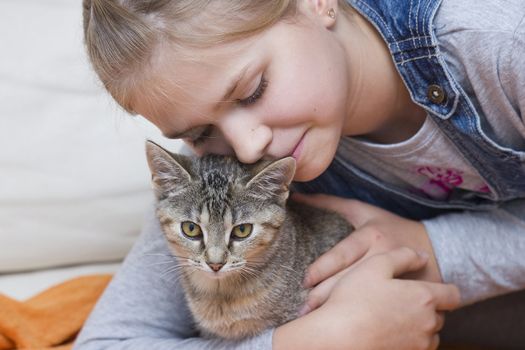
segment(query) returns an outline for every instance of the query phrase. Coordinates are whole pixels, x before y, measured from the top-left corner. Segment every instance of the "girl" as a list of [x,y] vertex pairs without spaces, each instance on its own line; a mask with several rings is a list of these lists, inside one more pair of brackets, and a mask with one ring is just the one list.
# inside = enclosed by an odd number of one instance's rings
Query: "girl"
[[[76,349],[284,348],[373,349],[436,349],[445,311],[525,288],[525,126],[522,115],[525,108],[524,63],[525,6],[521,0],[489,1],[413,0],[409,1],[337,0],[210,1],[202,0],[84,0],[85,41],[94,69],[110,93],[122,107],[151,121],[169,138],[182,138],[198,153],[234,153],[243,163],[291,155],[297,160],[297,191],[323,194],[296,198],[342,212],[357,230],[311,266],[304,284],[314,287],[300,318],[245,342],[233,343],[199,339],[192,330],[190,315],[176,281],[159,281],[154,256],[166,253],[160,230],[153,218],[107,290],[78,339]],[[408,273],[412,280],[395,278]]]

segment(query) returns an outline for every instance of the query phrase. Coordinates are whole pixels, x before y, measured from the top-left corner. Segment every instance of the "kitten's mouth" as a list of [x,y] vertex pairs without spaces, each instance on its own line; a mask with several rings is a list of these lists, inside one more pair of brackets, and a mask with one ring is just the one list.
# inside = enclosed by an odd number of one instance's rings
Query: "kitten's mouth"
[[224,268],[217,271],[215,271],[208,269],[203,269],[202,271],[205,273],[206,277],[215,280],[219,280],[224,278],[232,274],[232,270],[226,268],[225,270]]
[[217,271],[213,271],[212,269],[204,269],[200,270],[204,273],[205,276],[211,280],[221,280],[227,278],[231,278],[237,276],[241,276],[242,274],[241,270],[235,267],[230,267],[226,266]]

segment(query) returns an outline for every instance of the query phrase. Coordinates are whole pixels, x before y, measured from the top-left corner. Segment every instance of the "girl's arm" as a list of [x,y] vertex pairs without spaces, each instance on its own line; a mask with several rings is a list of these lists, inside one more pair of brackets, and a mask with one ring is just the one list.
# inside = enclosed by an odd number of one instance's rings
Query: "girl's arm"
[[316,286],[309,294],[307,305],[312,310],[324,304],[333,288],[344,272],[352,269],[364,259],[403,246],[426,252],[430,255],[429,263],[419,274],[410,274],[410,278],[429,281],[451,283],[458,286],[462,296],[461,305],[468,304],[502,294],[525,289],[525,208],[525,199],[515,200],[494,211],[470,212],[447,214],[421,223],[403,218],[384,210],[362,202],[325,195],[296,195],[295,198],[311,204],[337,211],[346,217],[355,228],[354,232],[318,259],[309,267],[306,281],[307,285]]
[[174,265],[160,228],[152,214],[149,223],[94,309],[75,343],[74,350],[157,349],[161,350],[178,349],[273,349],[303,349],[334,348],[346,344],[343,348],[378,349],[386,339],[389,345],[395,344],[400,345],[386,348],[408,348],[435,349],[439,340],[437,333],[444,323],[440,311],[455,308],[460,300],[456,287],[433,283],[400,280],[395,277],[407,271],[418,270],[426,264],[428,258],[406,248],[375,256],[343,277],[325,305],[317,310],[274,330],[269,330],[259,336],[239,342],[200,339],[193,326],[193,322],[175,272],[169,272]]
[[148,223],[118,272],[102,296],[77,339],[73,349],[80,350],[97,350],[136,349],[161,350],[178,349],[271,349],[272,331],[270,330],[257,337],[240,342],[231,342],[219,340],[207,340],[199,338],[193,326],[193,320],[185,301],[182,288],[177,281],[177,272],[173,271],[174,261],[169,252],[157,221],[151,212]]
[[[452,214],[424,221],[425,226],[432,243],[444,281],[457,284],[461,291],[463,304],[468,304],[498,295],[525,288],[525,198],[501,205],[500,209],[489,212],[467,212],[459,214]],[[449,48],[444,52],[445,59],[455,75],[462,76],[464,80],[460,82],[473,99],[477,99],[478,111],[486,116],[481,125],[491,125],[484,131],[493,137],[495,142],[505,147],[523,152],[525,143],[525,39],[524,6],[519,1],[511,3],[499,2],[507,10],[515,5],[522,11],[515,11],[508,22],[496,23],[489,29],[474,22],[474,28],[464,27],[462,31],[441,36],[443,47]]]
[[508,203],[495,211],[487,212],[468,212],[444,215],[424,222],[428,234],[430,238],[443,280],[448,283],[452,283],[458,286],[461,292],[462,304],[469,304],[495,296],[519,290],[525,289],[525,198]]

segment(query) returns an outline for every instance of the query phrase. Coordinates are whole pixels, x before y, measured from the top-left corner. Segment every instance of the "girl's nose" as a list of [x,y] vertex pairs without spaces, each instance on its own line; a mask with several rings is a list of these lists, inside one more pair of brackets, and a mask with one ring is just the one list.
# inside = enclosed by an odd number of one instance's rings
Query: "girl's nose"
[[221,124],[221,130],[227,142],[233,149],[238,159],[243,163],[254,163],[263,157],[272,140],[272,130],[267,126],[251,121],[249,116],[242,116],[246,118],[233,118]]

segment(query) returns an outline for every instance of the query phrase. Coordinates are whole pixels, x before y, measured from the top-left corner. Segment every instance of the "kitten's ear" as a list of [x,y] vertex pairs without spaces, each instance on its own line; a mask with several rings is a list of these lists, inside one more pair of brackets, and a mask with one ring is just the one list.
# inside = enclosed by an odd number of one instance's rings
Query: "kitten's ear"
[[296,165],[295,159],[291,157],[287,157],[273,162],[266,166],[251,179],[246,186],[251,195],[264,199],[268,199],[277,197],[280,201],[284,202],[288,198],[289,192],[289,186],[293,179],[295,173]]
[[146,152],[148,164],[152,175],[152,183],[155,191],[158,197],[165,196],[169,194],[169,193],[176,194],[187,187],[192,180],[191,175],[185,167],[189,165],[189,158],[182,155],[171,153],[155,143],[148,140],[146,143]]

